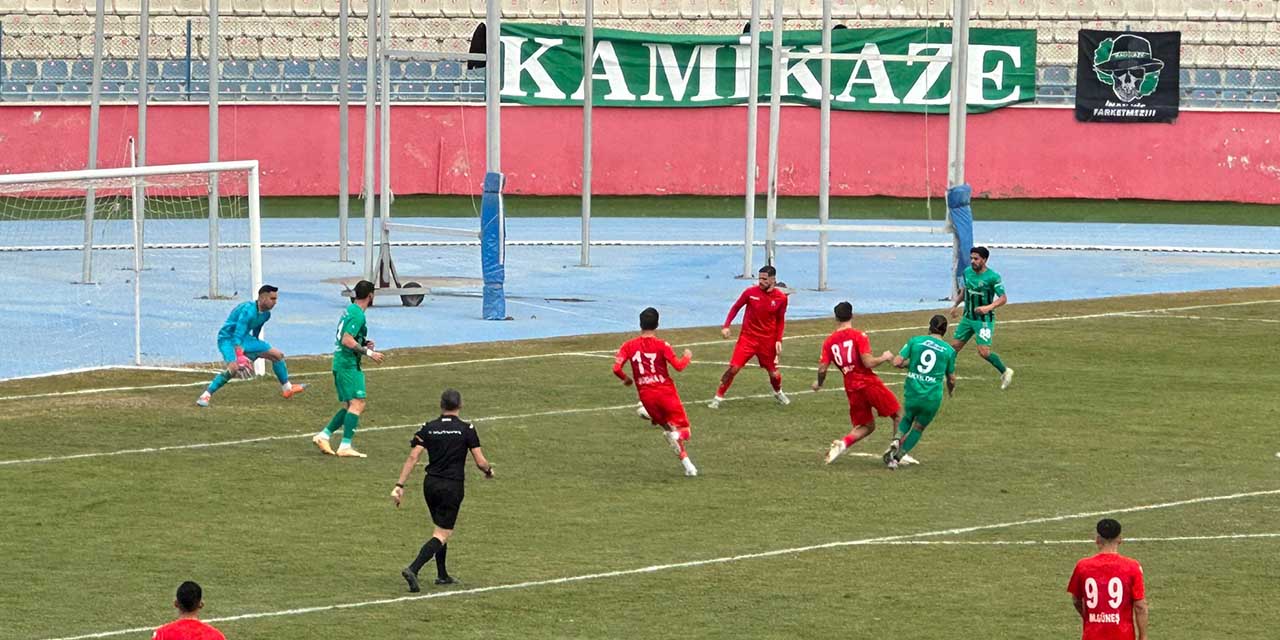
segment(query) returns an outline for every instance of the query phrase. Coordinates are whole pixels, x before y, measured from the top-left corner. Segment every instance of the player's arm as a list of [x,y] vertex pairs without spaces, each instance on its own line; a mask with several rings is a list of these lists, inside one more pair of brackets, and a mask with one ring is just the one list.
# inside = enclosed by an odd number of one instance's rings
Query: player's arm
[[953,397],[954,391],[956,384],[957,378],[954,373],[948,373],[946,377],[947,392],[949,397]]
[[1147,636],[1148,618],[1149,608],[1145,599],[1134,600],[1133,606],[1134,616],[1134,621],[1137,632],[1137,636],[1136,640],[1146,640]]
[[415,445],[411,450],[401,470],[396,484],[391,493],[391,499],[397,508],[400,506],[404,493],[405,484],[413,469],[417,464],[424,449],[423,445]]
[[626,351],[625,344],[616,354],[614,363],[612,369],[613,374],[621,380],[624,386],[629,386],[633,383],[628,375],[624,372],[623,368],[629,357]]
[[492,465],[485,457],[481,448],[477,446],[470,449],[471,454],[477,468],[483,473],[486,478],[491,479],[494,477],[494,471]]
[[991,303],[977,309],[981,313],[988,313],[1006,304],[1008,299],[1002,281],[997,280],[992,286],[997,296]]
[[1085,618],[1085,610],[1082,598],[1076,595],[1072,595],[1072,603],[1078,614],[1082,619]]
[[664,356],[667,362],[678,371],[682,371],[690,364],[692,356],[691,350],[685,349],[680,358],[676,358],[673,350],[669,343],[664,343]]
[[350,333],[344,332],[342,337],[341,344],[350,351],[358,355],[367,356],[375,362],[379,363],[383,361],[383,354],[369,347],[358,343],[354,336]]
[[782,303],[776,313],[776,324],[775,345],[777,353],[781,353],[785,326],[785,317],[789,296],[784,295]]
[[910,350],[910,343],[908,343],[903,346],[898,355],[894,357],[892,364],[895,368],[903,368],[907,367]]
[[894,356],[891,352],[886,350],[879,356],[873,356],[868,352],[861,352],[859,355],[861,361],[866,368],[873,369],[877,367],[881,364],[888,361],[893,360]]
[[830,360],[825,360],[819,363],[816,380],[811,387],[815,392],[821,389],[825,381],[830,364]]
[[721,333],[724,338],[730,337],[730,326],[736,318],[737,314],[747,302],[749,290],[744,290],[736,302],[732,305],[722,326]]

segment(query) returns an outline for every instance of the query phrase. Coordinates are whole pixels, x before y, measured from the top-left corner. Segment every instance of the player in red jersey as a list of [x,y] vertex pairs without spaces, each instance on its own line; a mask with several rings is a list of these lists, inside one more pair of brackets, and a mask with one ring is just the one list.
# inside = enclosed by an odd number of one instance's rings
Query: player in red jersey
[[[681,357],[677,359],[671,345],[655,335],[659,320],[659,311],[650,307],[643,310],[639,316],[641,332],[639,336],[624,343],[616,354],[613,372],[627,386],[635,384],[644,411],[641,415],[662,428],[669,443],[678,456],[687,476],[697,476],[697,470],[689,458],[685,444],[690,439],[690,424],[674,383],[668,372],[668,363],[678,371],[683,371],[691,361],[692,352],[686,348]],[[622,367],[630,361],[632,377],[628,377]]]
[[1100,553],[1078,561],[1072,574],[1067,589],[1083,623],[1083,640],[1147,640],[1148,606],[1146,602],[1142,567],[1136,560],[1120,555],[1117,550],[1121,542],[1121,524],[1114,519],[1104,518],[1097,523],[1095,542]]
[[178,587],[174,604],[178,611],[178,620],[157,628],[153,635],[153,640],[225,640],[223,634],[215,628],[199,620],[199,610],[204,606],[201,587],[196,582],[186,581]]
[[850,420],[853,426],[847,435],[832,442],[825,459],[829,465],[850,446],[872,434],[876,428],[872,408],[882,417],[890,417],[892,425],[899,421],[901,408],[896,397],[872,370],[881,364],[893,360],[893,354],[888,350],[878,357],[872,356],[869,340],[865,333],[851,327],[852,304],[844,300],[833,308],[838,327],[825,341],[822,348],[817,379],[812,388],[815,392],[822,388],[829,367],[833,362],[843,374],[843,383],[848,398]]
[[786,405],[790,402],[781,388],[782,379],[777,367],[777,361],[782,345],[788,296],[777,288],[776,269],[768,264],[758,271],[758,284],[746,289],[730,309],[721,331],[723,337],[727,339],[731,336],[730,326],[741,308],[746,307],[742,328],[728,367],[722,376],[721,383],[709,405],[712,409],[718,408],[738,372],[754,356],[761,367],[767,370],[775,398],[779,404]]

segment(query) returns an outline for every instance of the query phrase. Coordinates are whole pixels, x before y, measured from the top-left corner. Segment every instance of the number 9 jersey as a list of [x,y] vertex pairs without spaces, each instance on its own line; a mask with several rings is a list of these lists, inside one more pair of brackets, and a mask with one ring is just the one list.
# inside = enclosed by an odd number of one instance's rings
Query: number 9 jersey
[[1066,589],[1073,597],[1081,600],[1083,607],[1083,640],[1135,640],[1134,616],[1134,603],[1145,599],[1145,593],[1142,567],[1136,560],[1114,553],[1100,553],[1078,561]]

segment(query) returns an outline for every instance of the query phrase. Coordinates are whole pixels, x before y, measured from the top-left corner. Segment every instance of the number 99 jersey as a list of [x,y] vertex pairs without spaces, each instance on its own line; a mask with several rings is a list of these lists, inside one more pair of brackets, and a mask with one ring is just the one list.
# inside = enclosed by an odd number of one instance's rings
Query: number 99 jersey
[[1070,579],[1067,590],[1072,596],[1081,600],[1084,608],[1083,621],[1083,640],[1134,640],[1135,634],[1133,611],[1134,602],[1145,599],[1142,567],[1137,561],[1115,553],[1100,553],[1078,561]]

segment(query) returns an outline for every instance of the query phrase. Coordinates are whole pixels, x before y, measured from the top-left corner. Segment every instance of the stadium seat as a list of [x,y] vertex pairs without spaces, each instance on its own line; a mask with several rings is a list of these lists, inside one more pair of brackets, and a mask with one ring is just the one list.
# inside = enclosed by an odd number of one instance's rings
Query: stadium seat
[[159,101],[173,101],[185,98],[185,91],[181,84],[174,82],[162,82],[150,86],[149,92],[153,99]]
[[92,60],[81,59],[73,62],[70,68],[70,78],[75,81],[79,81],[88,82],[92,80],[93,66]]
[[457,95],[457,85],[453,83],[439,82],[433,82],[427,84],[427,99],[435,101],[442,101],[455,99]]
[[184,60],[164,60],[161,64],[160,74],[159,78],[163,80],[177,81],[178,80],[186,80],[188,72],[187,62]]
[[1050,86],[1067,86],[1072,84],[1071,69],[1064,66],[1053,66],[1043,68],[1041,79],[1041,83]]
[[[621,9],[619,0],[595,0],[594,9],[594,15],[605,19],[617,17],[621,15]],[[584,15],[584,10],[580,8],[577,12],[572,14],[567,12],[575,4],[581,6],[584,0],[559,0],[565,16],[574,15]]]
[[406,83],[396,83],[394,86],[394,92],[393,97],[402,101],[418,101],[425,100],[427,96],[426,84],[422,83],[408,82]]
[[1187,14],[1184,5],[1184,0],[1155,0],[1155,14],[1157,18],[1168,20],[1186,20]]
[[303,24],[300,19],[291,17],[269,19],[272,32],[264,35],[268,36],[272,35],[283,38],[294,38],[303,36]]
[[[321,15],[323,11],[320,0],[292,0],[292,15],[299,16],[316,16]],[[393,9],[399,3],[392,2]]]
[[1077,45],[1074,43],[1054,43],[1049,45],[1042,47],[1043,53],[1041,59],[1041,64],[1061,66],[1072,66],[1076,64],[1077,60]]
[[81,37],[93,35],[95,28],[95,24],[93,16],[89,15],[65,15],[59,17],[62,33],[77,37]]
[[264,101],[277,99],[273,84],[268,82],[248,82],[243,85],[241,94],[244,99],[256,101]]
[[90,99],[91,95],[91,88],[90,84],[82,82],[67,82],[62,85],[62,95],[64,99],[77,101]]
[[1247,2],[1244,0],[1220,0],[1217,4],[1217,12],[1215,17],[1221,20],[1240,20],[1244,18],[1246,13],[1246,6]]
[[679,17],[689,20],[701,20],[711,18],[708,0],[679,0],[678,5],[679,13]]
[[1179,71],[1179,79],[1180,87],[1185,90],[1191,86],[1192,80],[1191,70],[1183,66]]
[[30,99],[29,89],[27,83],[13,82],[5,82],[0,85],[0,100],[7,101],[25,101]]
[[1205,22],[1203,28],[1203,42],[1211,44],[1221,44],[1226,45],[1247,40],[1248,26],[1242,22]]
[[58,100],[60,93],[58,84],[50,82],[38,82],[33,84],[29,94],[32,101],[54,101]]
[[471,17],[470,4],[468,0],[441,0],[441,12],[447,18]]
[[1257,55],[1260,47],[1243,45],[1226,46],[1226,65],[1230,67],[1239,68],[1252,68],[1258,63]]
[[[209,86],[208,82],[204,82],[192,81],[189,87],[184,88],[186,95],[188,101],[195,102],[209,102]],[[220,91],[223,89],[220,85]]]
[[1058,87],[1042,86],[1037,88],[1036,102],[1044,104],[1063,104],[1069,102],[1066,92],[1065,87]]
[[237,81],[248,80],[251,76],[249,64],[246,60],[224,60],[221,65],[221,77],[231,81]]
[[403,76],[406,80],[415,81],[424,81],[430,78],[432,74],[432,67],[430,62],[415,60],[406,62],[403,67]]
[[259,42],[256,38],[242,36],[231,39],[229,46],[224,49],[224,54],[238,59],[245,60],[257,58],[260,56]]
[[1273,0],[1247,0],[1245,3],[1245,19],[1257,21],[1273,21],[1277,19],[1277,12],[1280,8],[1280,4]]
[[277,59],[283,59],[289,57],[291,50],[291,42],[289,38],[276,36],[263,39],[259,45],[258,55],[264,58]]
[[1097,0],[1066,0],[1066,11],[1069,18],[1081,20],[1091,20],[1097,18],[1098,14]]
[[1250,94],[1250,107],[1254,109],[1265,109],[1274,110],[1280,107],[1280,93],[1264,91],[1255,91]]
[[102,69],[102,75],[103,79],[120,80],[130,78],[130,66],[125,60],[111,59],[109,60],[103,60]]
[[272,36],[276,33],[272,19],[260,15],[251,17],[232,20],[228,20],[225,26],[221,31],[221,36],[232,38],[240,37],[261,38]]
[[101,99],[114,99],[119,97],[121,93],[121,88],[120,83],[111,81],[103,81],[99,91]]
[[1197,67],[1221,67],[1226,65],[1226,52],[1225,48],[1219,45],[1210,45],[1206,44],[1191,48],[1192,55],[1190,61],[1191,65]]
[[311,67],[311,63],[304,60],[295,60],[292,59],[283,61],[282,68],[282,77],[287,80],[302,82],[312,78]]
[[[365,84],[362,80],[361,82],[348,82],[348,95],[350,100],[355,101],[363,101],[365,97]],[[335,96],[336,94],[336,87],[335,89]]]
[[1012,19],[1034,19],[1038,17],[1038,8],[1035,0],[1008,0],[1006,17]]
[[441,61],[436,63],[434,71],[434,77],[446,80],[459,79],[462,75],[461,65],[455,61]]
[[1082,26],[1080,22],[1069,20],[1058,20],[1051,23],[1053,25],[1051,30],[1052,36],[1051,42],[1074,44],[1078,42],[1078,33]]
[[1197,89],[1191,92],[1188,102],[1191,107],[1202,108],[1209,108],[1217,106],[1218,102],[1218,95],[1216,91],[1201,89]]
[[300,101],[304,99],[304,83],[298,82],[283,82],[278,84],[277,95],[277,99],[285,101]]
[[321,57],[321,49],[322,43],[329,42],[334,42],[334,55],[337,55],[337,43],[336,39],[324,39],[322,40],[306,37],[290,40],[290,57],[302,60],[314,60]]
[[1232,90],[1223,90],[1221,98],[1221,106],[1228,108],[1245,109],[1250,107],[1250,92],[1243,90],[1234,89]]
[[207,62],[202,60],[193,60],[191,68],[191,76],[193,80],[207,80],[209,77],[209,67]]
[[1192,86],[1197,89],[1215,89],[1220,88],[1223,84],[1221,73],[1215,69],[1194,69],[1192,72]]
[[278,60],[257,60],[252,62],[250,70],[251,77],[256,80],[272,80],[280,78],[281,74],[281,62]]
[[1191,19],[1212,19],[1216,16],[1217,10],[1217,6],[1221,0],[1180,0],[1183,6],[1185,17]]
[[1267,70],[1263,71],[1258,71],[1255,77],[1255,86],[1260,89],[1280,89],[1280,71],[1272,70]]
[[40,78],[46,81],[64,81],[69,79],[69,66],[66,60],[46,60],[41,62],[40,67]]
[[312,67],[311,77],[320,80],[325,80],[338,79],[340,72],[340,62],[337,60],[317,60]]
[[262,0],[262,9],[264,13],[270,16],[288,16],[292,15],[292,0]]
[[1067,9],[1068,0],[1039,0],[1037,14],[1041,20],[1059,20],[1068,18]]
[[305,85],[305,99],[310,100],[337,100],[336,84],[327,82],[312,82]]
[[1223,78],[1223,86],[1228,88],[1239,89],[1248,89],[1253,87],[1253,77],[1251,71],[1242,69],[1231,69],[1225,71]]

